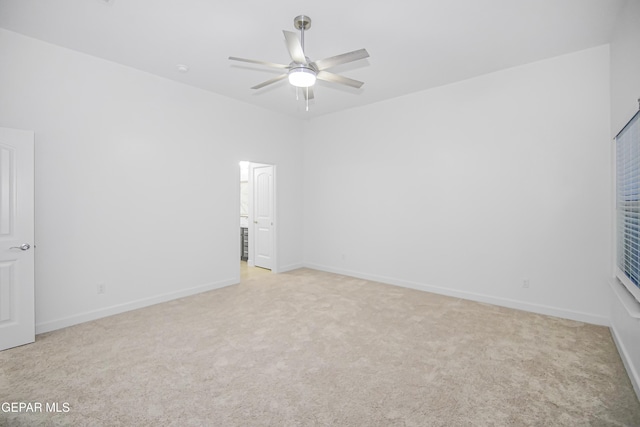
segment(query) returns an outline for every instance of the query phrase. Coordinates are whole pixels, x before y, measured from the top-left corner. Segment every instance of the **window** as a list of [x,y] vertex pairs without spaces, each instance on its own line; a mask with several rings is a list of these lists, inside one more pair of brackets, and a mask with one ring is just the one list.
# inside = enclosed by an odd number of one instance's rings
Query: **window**
[[616,222],[617,234],[616,239],[617,277],[640,303],[640,110],[620,132],[616,137]]

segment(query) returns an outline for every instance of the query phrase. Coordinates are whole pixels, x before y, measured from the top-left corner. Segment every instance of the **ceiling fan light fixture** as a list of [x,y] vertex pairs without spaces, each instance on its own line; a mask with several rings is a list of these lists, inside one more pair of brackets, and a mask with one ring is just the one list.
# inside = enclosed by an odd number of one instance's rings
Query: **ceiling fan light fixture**
[[314,85],[316,81],[316,72],[310,68],[306,67],[297,67],[290,70],[288,74],[288,78],[290,83],[294,86],[303,88],[310,87]]

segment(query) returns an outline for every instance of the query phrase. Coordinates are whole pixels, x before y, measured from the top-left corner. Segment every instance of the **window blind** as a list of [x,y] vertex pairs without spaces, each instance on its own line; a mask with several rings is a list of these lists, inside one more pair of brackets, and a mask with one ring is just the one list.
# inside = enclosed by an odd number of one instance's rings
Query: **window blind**
[[640,303],[640,111],[633,117],[616,137],[616,224],[617,232],[616,241],[617,275],[620,280]]

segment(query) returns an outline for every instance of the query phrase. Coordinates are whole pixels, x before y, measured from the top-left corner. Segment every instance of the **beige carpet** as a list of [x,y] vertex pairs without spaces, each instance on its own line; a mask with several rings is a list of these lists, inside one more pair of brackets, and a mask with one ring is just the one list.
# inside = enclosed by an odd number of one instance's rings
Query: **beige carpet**
[[5,402],[31,402],[69,404],[67,413],[0,413],[0,425],[21,426],[54,425],[89,426],[433,426],[619,426],[640,425],[640,407],[607,328],[542,316],[306,269],[278,275],[259,275],[238,285],[37,336],[35,344],[0,352],[0,401]]

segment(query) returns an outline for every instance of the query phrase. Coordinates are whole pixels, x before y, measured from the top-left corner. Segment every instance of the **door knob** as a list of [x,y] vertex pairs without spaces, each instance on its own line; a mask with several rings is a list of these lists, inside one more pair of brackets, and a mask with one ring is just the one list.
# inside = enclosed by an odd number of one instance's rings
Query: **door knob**
[[254,221],[256,220],[252,221],[256,224],[258,224],[258,221]]
[[23,251],[29,250],[31,246],[27,243],[25,243],[17,247],[11,247],[8,249],[21,249]]

